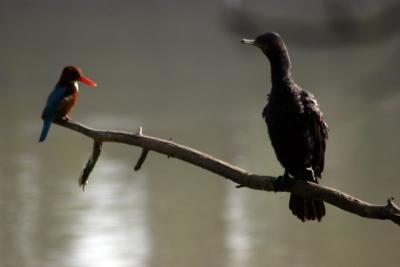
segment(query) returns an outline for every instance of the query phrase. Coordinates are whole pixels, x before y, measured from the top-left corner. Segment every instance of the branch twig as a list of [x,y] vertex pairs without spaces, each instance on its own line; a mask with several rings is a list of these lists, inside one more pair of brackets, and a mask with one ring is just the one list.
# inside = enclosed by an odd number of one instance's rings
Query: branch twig
[[80,175],[79,180],[79,184],[82,188],[84,192],[84,190],[86,185],[88,184],[89,176],[93,169],[100,155],[102,146],[102,142],[95,140],[94,142],[93,149],[92,153]]
[[136,166],[135,164],[134,170],[137,171],[140,169],[144,162],[148,154],[149,150],[147,149],[143,149],[141,154],[138,160]]
[[[134,168],[135,171],[138,171],[140,169],[144,162],[147,157],[149,150],[144,148],[143,148],[142,152]],[[140,125],[138,131],[137,135],[142,136],[143,136],[143,127],[141,126]]]
[[[202,168],[228,179],[236,183],[241,187],[246,187],[257,190],[271,191],[275,191],[275,182],[278,177],[267,176],[254,174],[191,148],[166,140],[144,135],[139,130],[138,134],[126,132],[92,129],[76,122],[59,119],[54,123],[78,132],[91,138],[101,147],[101,142],[114,142],[137,146],[149,151],[153,151],[179,159]],[[312,183],[304,181],[296,180],[292,185],[284,190],[285,191],[312,198],[322,200],[341,209],[360,216],[367,218],[390,220],[399,225],[400,225],[400,208],[395,205],[392,198],[387,201],[387,205],[376,205],[365,202],[337,190]]]

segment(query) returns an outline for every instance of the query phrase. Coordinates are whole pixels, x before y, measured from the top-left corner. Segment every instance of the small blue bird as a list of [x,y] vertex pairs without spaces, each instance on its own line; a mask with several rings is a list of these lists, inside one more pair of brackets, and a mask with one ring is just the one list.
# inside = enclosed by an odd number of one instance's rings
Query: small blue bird
[[97,87],[96,83],[88,78],[82,75],[81,69],[75,66],[66,66],[63,70],[60,78],[55,87],[49,96],[41,117],[43,121],[43,127],[40,135],[39,142],[43,142],[45,140],[51,125],[52,121],[57,118],[63,118],[70,112],[77,101],[79,89],[78,88],[78,81],[92,87]]

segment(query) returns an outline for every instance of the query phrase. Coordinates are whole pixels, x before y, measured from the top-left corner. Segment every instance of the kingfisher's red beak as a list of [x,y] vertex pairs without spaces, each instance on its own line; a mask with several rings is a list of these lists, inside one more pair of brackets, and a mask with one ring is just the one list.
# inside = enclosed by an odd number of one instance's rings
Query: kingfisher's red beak
[[96,83],[88,78],[83,76],[82,75],[79,79],[78,77],[78,81],[79,81],[91,87],[97,87],[97,83]]

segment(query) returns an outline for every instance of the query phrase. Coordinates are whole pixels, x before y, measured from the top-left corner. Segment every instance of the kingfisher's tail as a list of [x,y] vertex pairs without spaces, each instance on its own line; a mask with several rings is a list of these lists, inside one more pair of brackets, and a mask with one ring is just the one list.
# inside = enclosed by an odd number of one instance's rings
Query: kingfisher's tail
[[43,123],[43,127],[40,135],[39,142],[43,142],[46,138],[51,125],[51,121],[52,122],[51,118],[47,119],[48,118],[44,119]]

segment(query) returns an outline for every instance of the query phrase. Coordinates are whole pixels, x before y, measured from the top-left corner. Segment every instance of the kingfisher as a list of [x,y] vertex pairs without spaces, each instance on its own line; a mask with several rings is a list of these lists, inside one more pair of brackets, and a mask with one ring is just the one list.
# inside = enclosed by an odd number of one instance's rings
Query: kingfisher
[[[277,33],[269,32],[252,39],[243,39],[241,43],[253,45],[261,49],[270,62],[272,87],[268,99],[268,103],[265,107],[262,114],[266,122],[271,142],[279,161],[285,170],[284,179],[291,177],[317,183],[317,178],[321,178],[324,167],[326,142],[328,135],[328,127],[324,120],[323,115],[315,98],[311,93],[303,89],[295,83],[291,75],[291,64],[288,51],[282,38]],[[303,221],[312,220],[320,221],[325,214],[325,207],[323,201],[312,199],[291,193],[289,207],[293,214]]]
[[52,121],[57,118],[66,118],[67,114],[70,112],[77,101],[79,89],[78,85],[78,81],[83,83],[91,87],[97,87],[96,83],[87,77],[83,76],[81,69],[75,66],[66,66],[63,70],[60,78],[55,87],[48,97],[46,105],[42,113],[43,127],[40,135],[39,142],[43,142],[46,138],[51,125]]

